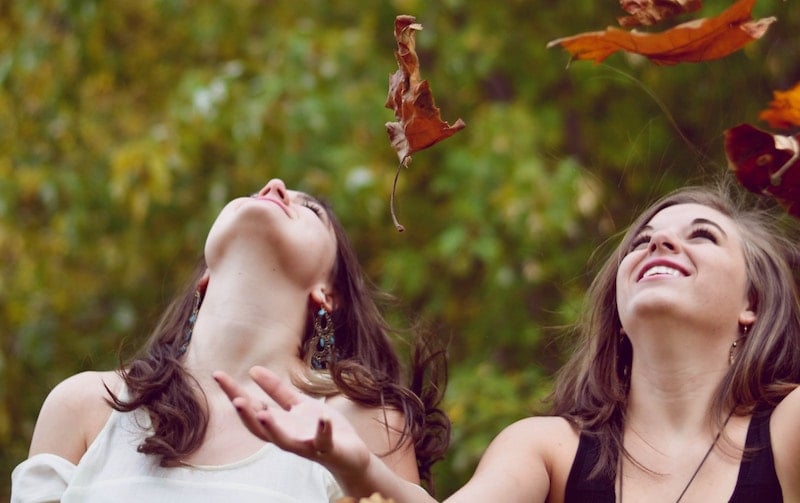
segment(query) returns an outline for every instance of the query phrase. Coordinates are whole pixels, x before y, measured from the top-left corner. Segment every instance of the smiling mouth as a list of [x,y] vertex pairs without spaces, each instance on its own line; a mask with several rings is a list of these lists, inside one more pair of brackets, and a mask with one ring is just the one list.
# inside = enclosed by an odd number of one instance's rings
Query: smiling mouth
[[677,269],[668,266],[660,265],[652,267],[645,271],[641,278],[644,279],[650,277],[659,276],[682,277],[683,273]]

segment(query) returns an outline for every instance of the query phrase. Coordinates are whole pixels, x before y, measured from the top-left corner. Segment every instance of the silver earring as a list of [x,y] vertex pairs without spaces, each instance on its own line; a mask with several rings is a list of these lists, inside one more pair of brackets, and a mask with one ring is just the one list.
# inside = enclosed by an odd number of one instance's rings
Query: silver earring
[[314,370],[326,370],[336,357],[333,320],[328,312],[324,307],[320,307],[314,319],[314,336],[311,341],[313,353],[311,359],[311,365]]
[[740,337],[733,341],[729,353],[729,363],[733,365],[736,350],[739,341],[748,335],[751,325],[747,324],[740,325],[742,334]]
[[618,364],[618,371],[625,382],[629,381],[630,375],[632,356],[632,349],[630,345],[630,341],[624,329],[625,328],[620,328],[617,351]]
[[184,337],[181,345],[178,350],[177,355],[179,357],[185,353],[191,340],[195,323],[197,319],[199,309],[202,299],[200,290],[199,289],[195,291],[194,298],[194,304],[193,309],[187,322],[187,325],[184,331]]

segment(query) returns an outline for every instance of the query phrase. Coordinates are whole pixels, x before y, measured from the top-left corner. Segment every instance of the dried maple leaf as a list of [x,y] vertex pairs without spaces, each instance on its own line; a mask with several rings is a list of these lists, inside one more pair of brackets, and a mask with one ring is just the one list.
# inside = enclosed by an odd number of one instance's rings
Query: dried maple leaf
[[451,136],[467,125],[459,118],[452,126],[441,119],[440,110],[436,107],[428,81],[420,80],[419,61],[415,48],[415,32],[423,28],[417,23],[415,17],[408,15],[400,15],[395,18],[394,33],[397,44],[395,54],[399,69],[389,78],[389,90],[385,107],[394,110],[396,121],[385,123],[390,141],[400,160],[392,191],[391,206],[392,216],[396,227],[402,232],[403,228],[398,222],[394,213],[393,202],[397,179],[401,167],[407,167],[411,160],[411,154],[431,146]]
[[660,33],[641,33],[634,30],[630,32],[610,27],[604,31],[590,32],[551,41],[546,46],[550,48],[559,45],[572,54],[574,59],[589,60],[599,63],[615,52],[622,51],[644,55],[656,64],[670,65],[682,62],[695,62],[711,60],[723,57],[739,49],[748,43],[761,37],[776,18],[771,17],[753,21],[750,14],[756,0],[739,0],[717,16],[684,23]]
[[794,126],[800,126],[800,81],[793,88],[787,91],[773,91],[773,99],[769,104],[768,108],[762,111],[759,115],[759,119],[764,121],[774,128],[790,128]]
[[683,13],[692,12],[698,10],[702,4],[701,0],[620,0],[620,5],[630,16],[621,17],[617,20],[621,26],[628,28],[640,25],[651,26],[659,23],[667,19]]
[[753,192],[772,196],[793,216],[800,218],[800,141],[800,136],[791,136],[775,135],[746,124],[741,124],[725,131],[725,150],[730,169],[734,171],[737,178],[744,187]]
[[441,120],[440,111],[435,105],[432,93],[427,81],[420,79],[419,60],[415,50],[415,32],[422,29],[413,16],[403,15],[396,17],[394,32],[398,47],[395,53],[399,68],[390,78],[389,92],[385,106],[394,110],[397,121],[386,123],[388,134],[401,162],[407,164],[412,153],[427,148],[449,137],[467,125],[459,118],[452,126]]

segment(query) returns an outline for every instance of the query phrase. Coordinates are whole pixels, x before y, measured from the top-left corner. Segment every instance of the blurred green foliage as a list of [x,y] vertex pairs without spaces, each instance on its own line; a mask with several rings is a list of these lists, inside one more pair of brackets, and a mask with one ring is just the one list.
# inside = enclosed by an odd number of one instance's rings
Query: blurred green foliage
[[[445,403],[453,422],[453,444],[447,459],[436,467],[439,497],[448,495],[467,480],[486,445],[508,422],[548,409],[543,400],[570,344],[559,328],[573,321],[597,259],[592,250],[612,240],[644,203],[670,189],[725,172],[722,130],[741,122],[754,122],[775,89],[786,89],[800,79],[799,11],[790,2],[760,1],[755,15],[779,17],[765,37],[723,60],[661,68],[640,58],[617,54],[601,65],[573,61],[559,49],[546,50],[547,40],[613,25],[620,12],[617,1],[378,0],[360,3],[326,0],[216,2],[211,0],[14,0],[0,4],[0,462],[6,474],[25,457],[39,407],[50,388],[75,371],[116,367],[121,347],[129,351],[140,343],[201,252],[205,234],[217,212],[230,197],[251,192],[273,176],[330,200],[349,230],[370,278],[402,301],[390,317],[404,323],[411,312],[450,340],[451,380]],[[383,126],[394,117],[383,106],[394,61],[393,19],[398,14],[414,14],[425,29],[416,35],[422,75],[429,80],[445,121],[466,120],[467,130],[417,155],[400,177],[396,204],[406,233],[396,233],[389,216],[389,194],[397,160]],[[707,0],[701,15],[713,15],[729,5],[729,0]],[[0,484],[7,495],[8,476]]]

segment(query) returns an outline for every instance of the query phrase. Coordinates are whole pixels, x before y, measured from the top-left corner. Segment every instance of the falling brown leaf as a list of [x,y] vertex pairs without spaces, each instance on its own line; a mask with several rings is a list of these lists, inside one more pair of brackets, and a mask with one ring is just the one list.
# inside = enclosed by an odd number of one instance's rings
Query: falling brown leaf
[[793,88],[787,91],[773,91],[773,99],[769,104],[768,108],[762,111],[759,115],[759,119],[765,121],[773,128],[785,129],[795,126],[800,126],[800,81]]
[[397,121],[386,123],[388,134],[401,162],[407,165],[412,153],[429,147],[451,136],[467,125],[459,118],[452,126],[441,120],[440,111],[435,105],[432,93],[427,81],[420,80],[419,61],[415,48],[415,32],[422,29],[413,16],[401,15],[396,18],[394,32],[398,47],[395,53],[399,68],[390,78],[389,92],[385,106],[394,110]]
[[772,196],[793,216],[800,218],[800,136],[791,136],[775,135],[746,124],[741,124],[725,131],[725,150],[730,169],[734,171],[737,178],[744,187],[753,192]]
[[620,0],[620,5],[630,16],[621,17],[617,19],[621,26],[628,28],[641,25],[650,26],[657,24],[665,20],[680,14],[696,11],[702,6],[701,0]]
[[597,64],[615,52],[622,51],[643,55],[657,64],[670,65],[682,62],[695,62],[711,60],[726,56],[764,35],[770,25],[777,18],[771,17],[753,21],[750,14],[756,0],[739,0],[717,16],[684,23],[659,33],[630,32],[611,27],[604,31],[590,32],[551,41],[547,45],[548,49],[559,44],[577,60],[593,60]]
[[394,111],[397,121],[385,123],[392,146],[396,151],[400,161],[392,190],[392,216],[396,227],[402,232],[403,227],[399,224],[394,213],[393,202],[397,179],[401,167],[407,167],[411,160],[411,154],[431,146],[451,136],[467,125],[459,118],[452,126],[441,119],[440,110],[436,107],[428,81],[420,80],[419,61],[415,48],[415,32],[421,30],[422,26],[416,22],[416,18],[409,15],[400,15],[395,18],[394,31],[397,47],[395,54],[399,69],[389,79],[389,91],[385,106]]

